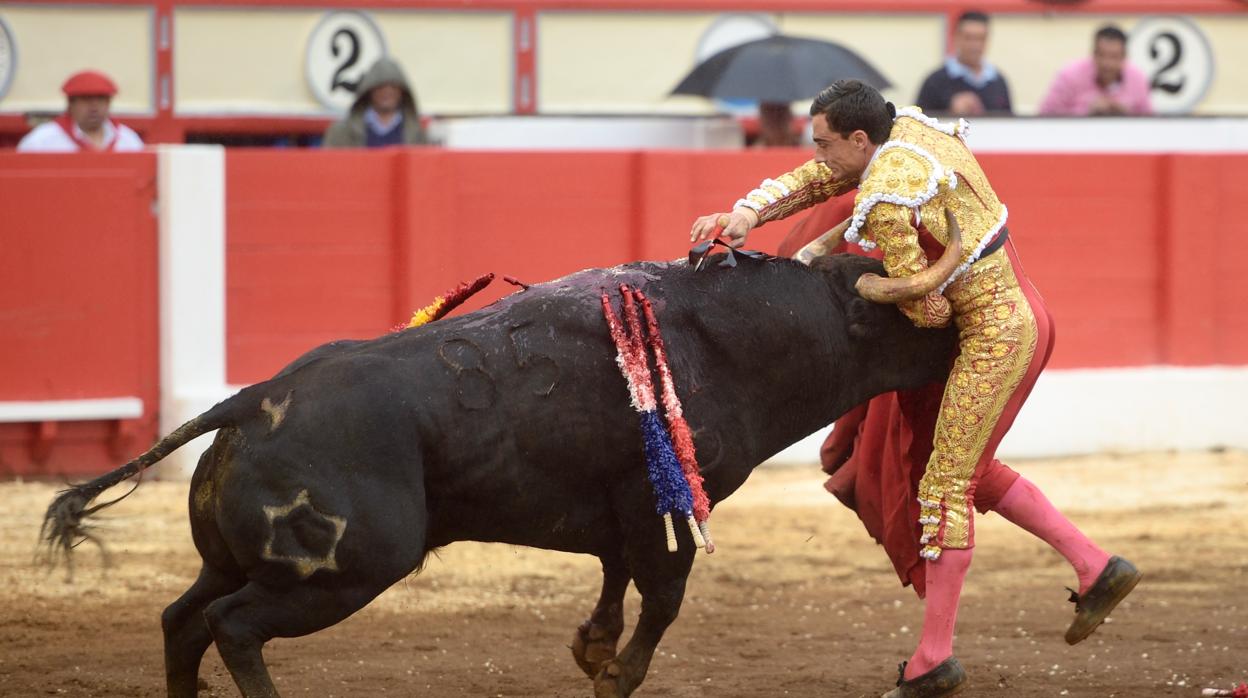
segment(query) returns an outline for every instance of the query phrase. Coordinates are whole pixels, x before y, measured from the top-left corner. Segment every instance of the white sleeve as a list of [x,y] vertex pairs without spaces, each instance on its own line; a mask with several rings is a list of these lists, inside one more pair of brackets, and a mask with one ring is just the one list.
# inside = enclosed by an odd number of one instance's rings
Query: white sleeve
[[38,126],[20,140],[17,146],[17,152],[76,152],[80,149],[77,144],[66,135],[59,125],[51,121]]
[[129,127],[123,124],[118,124],[118,128],[117,141],[114,150],[118,152],[135,151],[141,151],[144,147],[144,143],[138,134]]

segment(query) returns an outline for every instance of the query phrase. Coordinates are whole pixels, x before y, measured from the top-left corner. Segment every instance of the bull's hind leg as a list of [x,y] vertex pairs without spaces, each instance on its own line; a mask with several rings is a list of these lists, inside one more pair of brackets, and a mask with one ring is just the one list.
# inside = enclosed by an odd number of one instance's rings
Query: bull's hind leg
[[197,695],[198,672],[202,656],[213,640],[203,617],[204,608],[212,602],[241,588],[245,581],[227,575],[204,565],[195,583],[178,599],[165,609],[161,617],[164,636],[167,691],[170,698],[193,698]]
[[623,600],[630,578],[627,565],[618,553],[602,556],[603,574],[603,585],[599,599],[589,619],[580,625],[576,632],[571,649],[576,663],[591,678],[595,677],[602,668],[603,663],[615,657],[618,640],[624,629]]
[[384,584],[328,589],[307,582],[287,590],[274,590],[252,581],[240,590],[209,605],[204,615],[221,657],[243,696],[247,698],[273,697],[278,695],[262,657],[262,646],[273,637],[297,637],[312,633],[337,623],[363,607],[388,587],[393,580],[387,578]]
[[646,530],[640,541],[630,541],[629,565],[637,588],[641,596],[641,610],[637,625],[628,643],[616,658],[607,662],[594,680],[596,698],[624,698],[630,695],[644,680],[654,652],[667,627],[676,619],[683,599],[687,576],[692,566],[693,546],[691,538],[682,535],[679,551],[669,554],[664,548],[662,533],[658,530]]

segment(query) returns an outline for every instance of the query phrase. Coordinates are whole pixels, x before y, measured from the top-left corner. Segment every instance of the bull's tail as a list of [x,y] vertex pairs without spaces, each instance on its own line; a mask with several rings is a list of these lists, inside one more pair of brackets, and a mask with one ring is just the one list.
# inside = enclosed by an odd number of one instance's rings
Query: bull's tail
[[117,469],[88,482],[74,485],[58,493],[46,511],[40,534],[40,541],[46,553],[45,562],[53,566],[63,556],[72,573],[72,550],[83,541],[90,540],[103,549],[101,542],[91,531],[91,526],[87,519],[98,512],[122,500],[137,488],[142,478],[125,494],[109,501],[93,505],[93,501],[106,490],[143,472],[183,445],[199,436],[236,422],[242,410],[256,400],[247,396],[252,391],[244,390],[177,428],[140,456]]

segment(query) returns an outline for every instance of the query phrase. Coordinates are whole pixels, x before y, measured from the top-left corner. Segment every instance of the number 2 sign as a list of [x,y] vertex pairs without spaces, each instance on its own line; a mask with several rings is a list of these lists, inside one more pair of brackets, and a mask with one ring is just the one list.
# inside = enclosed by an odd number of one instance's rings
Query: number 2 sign
[[1208,39],[1197,25],[1184,17],[1166,16],[1145,18],[1131,30],[1128,42],[1128,57],[1132,63],[1144,70],[1150,81],[1153,108],[1159,114],[1182,114],[1190,112],[1205,96],[1212,82],[1214,73],[1214,59]]
[[347,110],[356,97],[355,91],[364,75],[374,62],[386,54],[385,38],[375,23],[367,14],[352,11],[328,12],[312,31],[307,44],[305,70],[308,86],[319,103],[329,109],[340,112]]

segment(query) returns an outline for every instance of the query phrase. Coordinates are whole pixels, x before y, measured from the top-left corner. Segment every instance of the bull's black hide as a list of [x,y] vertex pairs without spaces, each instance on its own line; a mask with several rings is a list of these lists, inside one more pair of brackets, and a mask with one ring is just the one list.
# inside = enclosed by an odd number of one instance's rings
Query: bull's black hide
[[[193,477],[189,499],[192,534],[204,564],[198,581],[163,614],[169,694],[193,697],[200,657],[213,640],[244,695],[276,695],[260,653],[268,638],[308,634],[340,621],[419,566],[432,548],[463,540],[494,541],[596,555],[603,561],[604,585],[598,605],[574,636],[574,656],[601,696],[630,694],[643,679],[655,646],[679,609],[695,549],[685,529],[677,553],[668,553],[646,476],[638,425],[602,314],[598,295],[625,283],[642,289],[655,304],[712,503],[731,495],[758,463],[875,394],[941,379],[956,339],[952,331],[918,330],[892,306],[873,305],[856,296],[853,283],[865,271],[881,272],[880,264],[859,256],[819,259],[811,269],[787,260],[742,258],[734,269],[713,264],[696,273],[685,263],[641,263],[587,271],[528,288],[478,312],[366,341],[339,341],[312,350],[268,381],[247,388],[170,434],[145,455],[109,474],[63,493],[50,507],[44,529],[52,546],[68,546],[87,533],[82,523],[92,499],[202,432],[218,430]],[[622,599],[630,579],[643,597],[636,631],[618,657],[614,649],[623,628]]]

